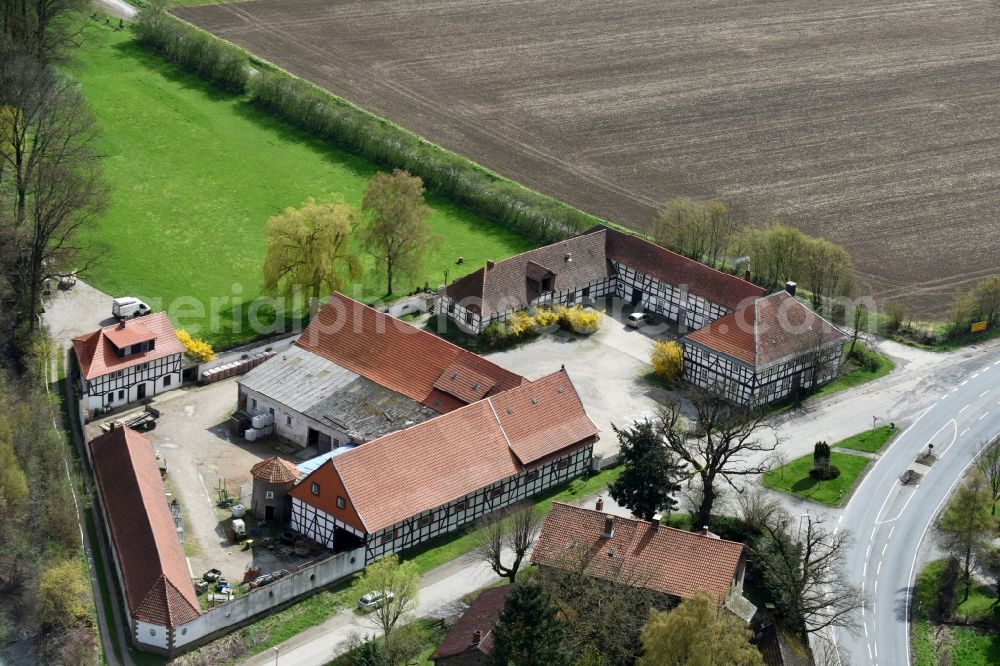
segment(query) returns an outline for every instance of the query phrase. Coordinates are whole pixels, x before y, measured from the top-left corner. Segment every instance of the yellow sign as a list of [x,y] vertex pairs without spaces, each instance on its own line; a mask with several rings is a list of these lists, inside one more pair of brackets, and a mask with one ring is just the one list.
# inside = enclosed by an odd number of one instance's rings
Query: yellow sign
[[972,333],[982,332],[986,330],[988,326],[988,321],[981,321],[979,322],[972,323],[971,328]]

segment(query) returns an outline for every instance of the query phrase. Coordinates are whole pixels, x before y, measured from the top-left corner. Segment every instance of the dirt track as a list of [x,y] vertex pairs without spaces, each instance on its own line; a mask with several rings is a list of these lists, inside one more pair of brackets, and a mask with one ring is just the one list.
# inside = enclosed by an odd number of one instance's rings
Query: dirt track
[[1000,8],[993,0],[734,2],[691,0],[661,2],[582,0],[532,1],[500,0],[270,0],[175,10],[177,14],[430,139],[527,184],[601,216],[637,228],[667,199],[677,195],[716,197],[742,205],[758,217],[782,219],[848,246],[866,283],[882,298],[904,297],[925,314],[941,314],[954,287],[967,285],[1000,267]]

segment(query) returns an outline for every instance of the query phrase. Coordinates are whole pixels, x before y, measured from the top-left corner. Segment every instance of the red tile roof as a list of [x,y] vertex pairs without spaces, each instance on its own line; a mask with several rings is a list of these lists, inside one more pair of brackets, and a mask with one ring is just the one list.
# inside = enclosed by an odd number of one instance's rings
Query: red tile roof
[[[707,590],[722,604],[737,575],[744,550],[743,544],[662,526],[655,530],[649,522],[617,516],[598,511],[556,502],[543,524],[532,555],[532,562],[539,565],[560,568],[583,566],[588,575],[655,590],[675,597],[688,598],[699,590]],[[612,538],[603,538],[607,517],[613,520]]]
[[[599,431],[587,415],[565,371],[561,371],[403,430],[386,435],[333,458],[328,463],[336,470],[354,508],[368,533],[373,533],[427,510],[440,506],[491,484],[515,475],[533,462],[594,441]],[[297,487],[309,487],[310,477],[320,473],[321,467],[301,481]],[[306,492],[294,494],[305,502],[315,502]]]
[[[184,347],[177,337],[166,313],[153,313],[140,320],[134,319],[120,324],[116,324],[73,339],[73,346],[84,378],[88,380],[142,363],[184,352]],[[155,339],[155,349],[119,359],[116,352],[115,339],[121,344],[127,345],[145,341]]]
[[458,398],[467,404],[484,398],[496,384],[495,380],[485,374],[477,372],[460,360],[446,367],[433,385],[434,388]]
[[272,457],[255,464],[251,469],[251,473],[253,478],[272,484],[281,484],[293,482],[298,478],[298,469],[294,463],[285,460],[279,457]]
[[148,439],[128,428],[117,428],[94,439],[90,443],[94,472],[121,572],[125,593],[132,616],[139,620],[162,626],[175,627],[195,619],[200,614],[198,601],[168,503],[152,444]]
[[812,351],[817,347],[844,341],[847,337],[844,332],[812,311],[785,291],[780,291],[755,301],[704,327],[687,335],[685,339],[742,361],[760,370]]
[[[429,659],[434,660],[452,657],[467,652],[476,652],[486,655],[491,654],[494,642],[492,631],[505,605],[507,598],[516,585],[505,585],[500,587],[486,589],[481,592],[458,620],[456,620],[449,632],[431,655]],[[477,630],[481,632],[479,644],[473,642],[474,634]]]
[[624,263],[631,267],[669,284],[686,287],[690,293],[703,297],[710,301],[729,308],[735,308],[748,300],[764,296],[767,290],[743,279],[717,270],[635,236],[602,226],[596,226],[585,234],[605,233],[607,241],[606,256]]
[[469,401],[471,385],[457,379],[454,385],[449,378],[457,369],[493,383],[490,394],[516,387],[527,380],[485,359],[458,347],[432,334],[368,307],[336,292],[307,327],[296,344],[389,389],[415,400],[443,414]]

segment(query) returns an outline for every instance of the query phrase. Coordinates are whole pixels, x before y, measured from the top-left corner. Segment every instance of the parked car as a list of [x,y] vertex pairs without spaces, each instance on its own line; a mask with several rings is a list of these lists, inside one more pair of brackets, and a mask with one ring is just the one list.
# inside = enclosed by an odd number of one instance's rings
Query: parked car
[[371,611],[383,606],[395,597],[394,593],[390,591],[371,591],[362,596],[358,603],[358,608],[364,611]]
[[112,311],[113,316],[120,320],[130,319],[134,317],[143,316],[150,314],[151,310],[149,306],[140,300],[134,297],[127,296],[114,299]]
[[632,312],[627,319],[627,326],[634,328],[640,328],[641,326],[650,324],[652,320],[651,316],[645,312]]

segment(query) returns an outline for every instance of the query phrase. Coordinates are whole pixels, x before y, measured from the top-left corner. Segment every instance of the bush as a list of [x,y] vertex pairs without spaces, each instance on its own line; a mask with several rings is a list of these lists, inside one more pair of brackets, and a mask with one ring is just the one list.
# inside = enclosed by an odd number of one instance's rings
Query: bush
[[889,333],[894,333],[899,330],[905,320],[908,313],[907,307],[904,303],[897,301],[893,301],[885,304],[884,311],[886,319],[886,326]]
[[831,447],[824,441],[819,441],[814,446],[814,463],[809,475],[818,480],[829,480],[837,478],[840,474],[840,470],[836,466],[830,465]]
[[86,587],[80,562],[73,560],[65,560],[51,566],[43,571],[39,585],[38,611],[41,622],[47,627],[63,627],[70,626],[88,615],[88,608],[86,602]]
[[185,348],[188,355],[199,362],[207,362],[215,359],[215,354],[211,345],[202,339],[195,339],[185,330],[182,329],[177,331],[176,335]]
[[655,341],[651,358],[651,363],[657,375],[671,382],[680,376],[683,370],[683,348],[676,341]]
[[245,51],[192,26],[163,11],[146,7],[140,10],[132,27],[139,43],[154,51],[167,60],[208,79],[226,91],[240,93],[245,92],[249,79],[249,58]]
[[599,328],[602,318],[602,313],[595,311],[586,311],[579,306],[567,307],[562,305],[557,312],[557,316],[560,327],[580,335],[589,335],[595,332]]

